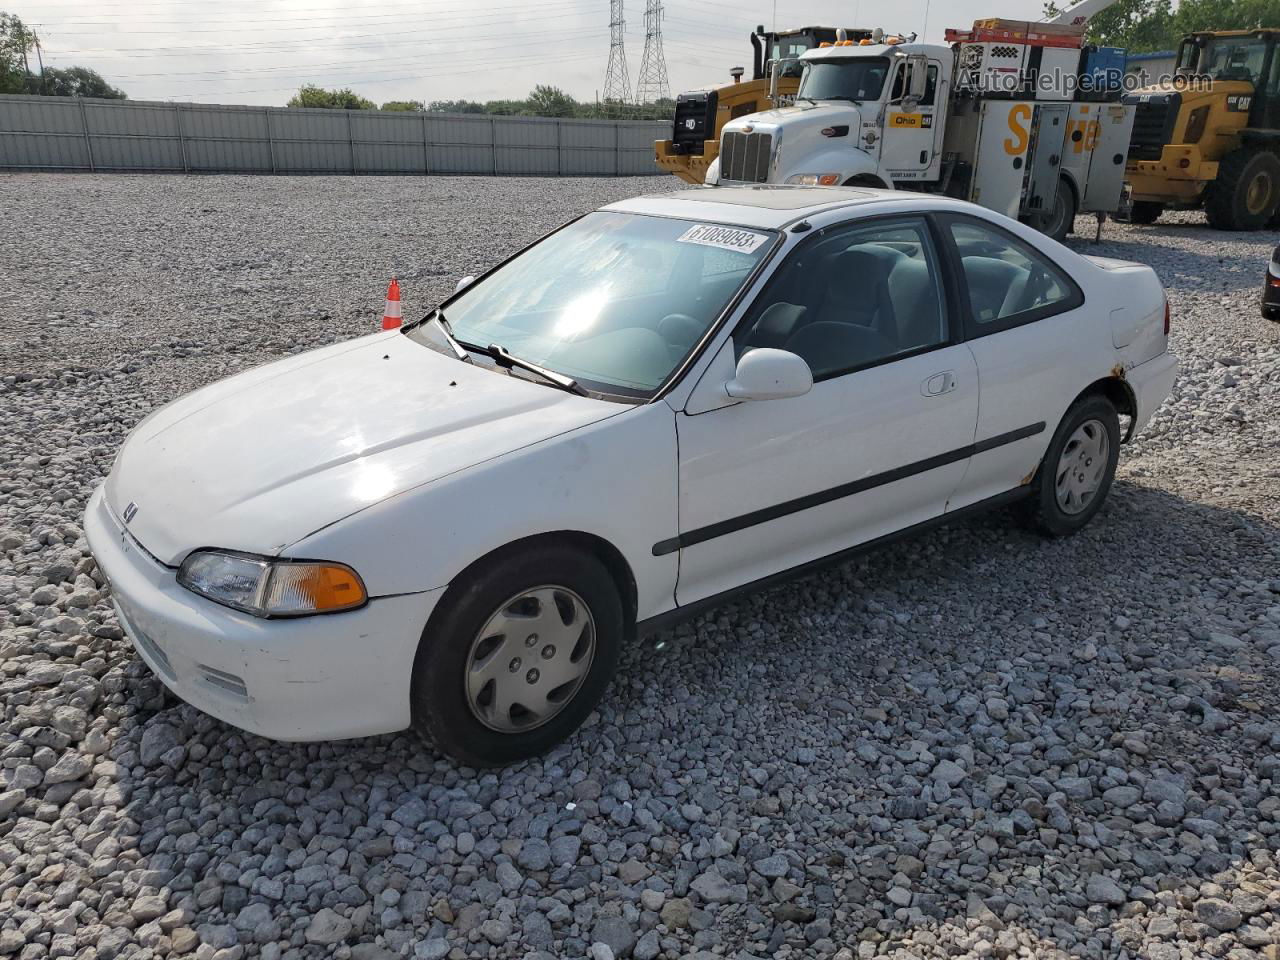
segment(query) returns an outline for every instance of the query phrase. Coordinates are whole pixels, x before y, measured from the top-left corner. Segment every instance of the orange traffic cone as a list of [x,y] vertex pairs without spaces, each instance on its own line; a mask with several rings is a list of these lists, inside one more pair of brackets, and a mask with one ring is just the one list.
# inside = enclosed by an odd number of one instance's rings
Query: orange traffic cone
[[398,328],[402,325],[402,316],[400,290],[397,280],[393,278],[390,284],[386,297],[382,327],[385,331]]

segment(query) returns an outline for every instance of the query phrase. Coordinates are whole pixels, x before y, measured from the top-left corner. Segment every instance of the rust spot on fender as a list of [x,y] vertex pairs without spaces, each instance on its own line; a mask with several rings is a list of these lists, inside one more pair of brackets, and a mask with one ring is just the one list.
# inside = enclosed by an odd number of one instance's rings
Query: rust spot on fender
[[1125,378],[1125,369],[1122,363],[1118,363],[1110,370],[1110,376],[1117,379],[1124,380]]
[[1022,486],[1031,485],[1037,471],[1038,465],[1032,467],[1031,471],[1021,479],[1020,484]]

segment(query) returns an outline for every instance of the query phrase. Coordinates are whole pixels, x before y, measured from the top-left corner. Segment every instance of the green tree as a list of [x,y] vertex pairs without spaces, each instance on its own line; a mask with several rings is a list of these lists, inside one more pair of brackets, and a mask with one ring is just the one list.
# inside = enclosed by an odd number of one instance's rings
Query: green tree
[[[1120,0],[1116,4],[1094,15],[1088,22],[1087,39],[1096,44],[1123,47],[1134,53],[1176,49],[1183,36],[1193,31],[1251,29],[1259,27],[1280,27],[1280,0],[1181,0],[1175,9],[1171,0]],[[1062,9],[1052,1],[1044,6],[1046,18],[1054,16]]]
[[28,53],[34,46],[36,37],[18,17],[0,11],[0,93],[19,93],[24,92],[26,84]]
[[578,105],[575,99],[557,87],[539,84],[535,87],[526,100],[526,111],[530,116],[551,117],[570,117],[575,115]]
[[27,92],[44,94],[54,96],[75,96],[108,99],[127,99],[127,95],[122,91],[112,86],[96,71],[83,67],[57,68],[45,67],[43,77],[31,75],[27,79]]
[[1182,0],[1173,17],[1173,24],[1179,38],[1186,33],[1203,30],[1223,30],[1254,29],[1260,27],[1280,28],[1280,0]]
[[486,113],[485,104],[475,101],[459,99],[457,100],[439,100],[431,101],[427,108],[430,112],[476,114]]
[[335,90],[328,90],[312,84],[306,84],[287,102],[286,106],[297,108],[328,108],[373,110],[378,108],[373,102],[356,94],[349,89]]
[[410,101],[392,101],[383,103],[379,109],[382,111],[403,112],[423,112],[427,109],[421,101],[412,100]]

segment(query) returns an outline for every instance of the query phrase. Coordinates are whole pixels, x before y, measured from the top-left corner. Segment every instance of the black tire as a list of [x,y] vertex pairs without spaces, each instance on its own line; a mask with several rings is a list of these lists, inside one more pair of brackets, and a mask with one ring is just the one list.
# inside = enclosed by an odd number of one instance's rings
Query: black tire
[[1129,218],[1129,222],[1140,225],[1149,225],[1155,223],[1164,212],[1164,205],[1157,201],[1133,201],[1132,208]]
[[[612,577],[598,559],[570,547],[552,544],[501,555],[470,570],[464,581],[451,586],[424,630],[415,660],[412,687],[412,709],[415,729],[453,760],[474,767],[502,766],[540,755],[575,732],[599,701],[616,670],[622,640],[626,634],[623,606]],[[470,706],[465,679],[472,643],[489,620],[511,598],[523,591],[547,585],[569,589],[587,605],[595,625],[595,650],[585,678],[557,713],[540,726],[521,732],[500,732],[483,723]]]
[[1048,214],[1034,214],[1024,218],[1029,225],[1061,243],[1073,229],[1077,208],[1074,190],[1065,178],[1059,178],[1053,211]]
[[1205,194],[1205,211],[1209,225],[1217,229],[1233,231],[1245,231],[1261,229],[1275,216],[1280,205],[1280,157],[1269,150],[1255,147],[1240,149],[1230,154],[1220,162],[1217,178],[1208,185]]
[[[1059,425],[1036,474],[1031,495],[1019,506],[1022,519],[1043,535],[1054,538],[1071,535],[1083,528],[1101,508],[1110,490],[1117,466],[1120,442],[1119,418],[1115,407],[1107,398],[1098,394],[1090,394],[1076,401],[1068,411]],[[1100,423],[1107,433],[1108,447],[1105,466],[1099,485],[1086,506],[1078,512],[1068,512],[1059,504],[1055,474],[1064,452],[1077,430],[1091,421]]]

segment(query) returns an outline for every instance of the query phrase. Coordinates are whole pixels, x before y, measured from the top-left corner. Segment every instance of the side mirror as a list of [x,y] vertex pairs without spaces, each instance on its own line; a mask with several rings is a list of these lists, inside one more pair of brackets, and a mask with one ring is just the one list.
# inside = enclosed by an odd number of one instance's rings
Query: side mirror
[[909,59],[911,70],[908,95],[918,101],[923,100],[926,93],[928,76],[928,59],[921,55],[911,55]]
[[459,280],[455,287],[455,293],[460,291],[472,283],[476,279],[474,275],[467,275]]
[[813,383],[812,373],[807,363],[799,356],[788,351],[771,348],[755,348],[747,351],[737,363],[734,378],[725,384],[726,394],[731,398],[743,400],[763,400],[780,399],[805,395],[812,389]]

